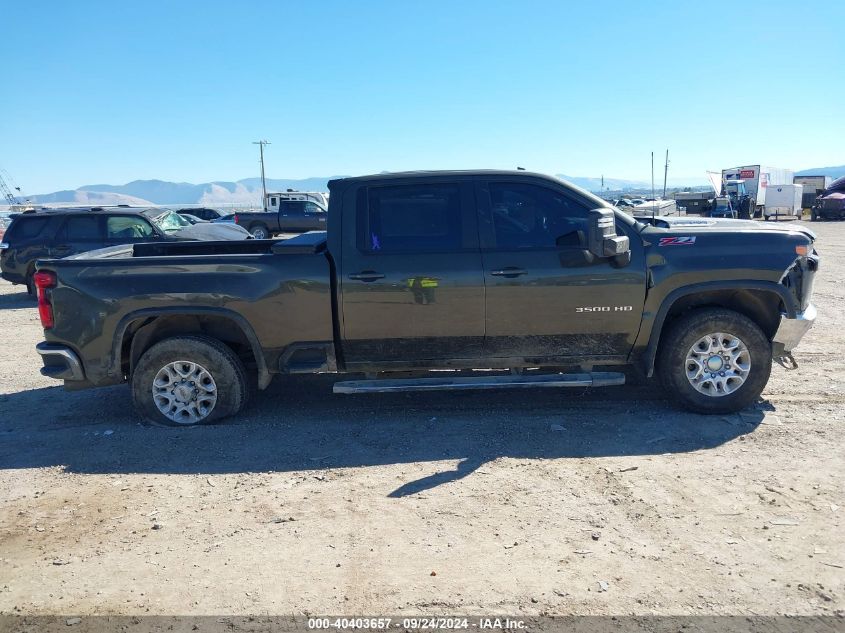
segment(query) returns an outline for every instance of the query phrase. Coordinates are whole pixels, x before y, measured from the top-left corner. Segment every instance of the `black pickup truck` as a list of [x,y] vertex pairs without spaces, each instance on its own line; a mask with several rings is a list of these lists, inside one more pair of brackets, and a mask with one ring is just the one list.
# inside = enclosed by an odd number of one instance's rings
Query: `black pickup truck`
[[257,239],[266,239],[280,233],[298,233],[316,230],[325,231],[327,227],[327,210],[315,202],[308,200],[287,200],[281,199],[277,210],[261,212],[239,212],[231,216],[232,221],[247,230]]
[[812,232],[802,226],[702,218],[635,219],[589,193],[557,179],[522,171],[456,171],[403,173],[341,179],[330,182],[329,230],[277,241],[134,244],[121,253],[83,254],[66,259],[39,261],[36,281],[46,341],[36,346],[43,359],[42,373],[78,388],[129,382],[136,409],[147,420],[174,425],[195,424],[235,414],[253,387],[266,388],[274,374],[332,372],[364,374],[334,383],[335,392],[616,385],[626,380],[620,366],[630,366],[646,377],[658,371],[669,394],[687,408],[706,413],[735,411],[755,402],[768,380],[773,357],[785,362],[816,316],[810,297],[819,261]]

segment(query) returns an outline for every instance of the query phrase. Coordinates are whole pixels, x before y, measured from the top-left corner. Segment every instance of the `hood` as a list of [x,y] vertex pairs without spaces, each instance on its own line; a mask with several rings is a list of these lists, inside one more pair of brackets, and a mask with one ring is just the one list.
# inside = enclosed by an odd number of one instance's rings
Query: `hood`
[[743,232],[747,231],[777,233],[802,233],[814,241],[816,240],[815,232],[803,225],[793,222],[785,223],[725,218],[725,219],[705,217],[673,217],[666,216],[654,218],[653,224],[658,227],[673,230],[681,230],[698,233],[711,232]]

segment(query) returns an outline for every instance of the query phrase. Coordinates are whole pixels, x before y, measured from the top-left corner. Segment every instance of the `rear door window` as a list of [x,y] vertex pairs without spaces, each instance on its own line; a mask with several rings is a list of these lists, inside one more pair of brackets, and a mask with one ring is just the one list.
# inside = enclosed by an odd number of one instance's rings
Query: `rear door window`
[[93,216],[72,216],[67,219],[64,229],[65,235],[68,242],[94,242],[102,240],[101,223],[99,217]]
[[462,249],[461,195],[458,184],[425,184],[377,187],[368,188],[365,205],[359,202],[358,225],[359,233],[358,240],[359,248],[366,252],[441,252]]
[[300,201],[282,201],[280,208],[280,212],[284,215],[303,215],[305,208],[305,203]]

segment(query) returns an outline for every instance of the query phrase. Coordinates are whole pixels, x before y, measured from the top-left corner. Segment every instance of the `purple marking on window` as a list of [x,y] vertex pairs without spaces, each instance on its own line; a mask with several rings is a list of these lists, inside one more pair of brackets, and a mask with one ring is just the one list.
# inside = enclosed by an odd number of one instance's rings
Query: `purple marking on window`
[[378,236],[372,232],[371,236],[372,250],[380,250],[381,246],[380,247],[380,242]]

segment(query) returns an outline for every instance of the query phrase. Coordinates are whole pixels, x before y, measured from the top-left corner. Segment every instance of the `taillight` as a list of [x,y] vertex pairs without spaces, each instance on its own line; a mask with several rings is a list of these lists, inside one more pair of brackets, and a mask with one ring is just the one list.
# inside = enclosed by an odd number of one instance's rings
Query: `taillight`
[[56,286],[56,277],[55,273],[48,271],[38,271],[33,275],[33,280],[37,289],[38,305],[39,315],[43,329],[51,329],[54,325],[54,319],[52,303],[48,295],[47,290]]
[[236,213],[233,217],[233,220],[235,224],[238,224],[238,217]]

